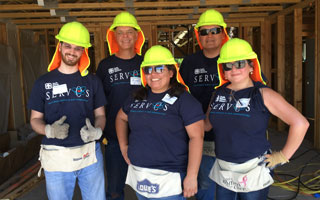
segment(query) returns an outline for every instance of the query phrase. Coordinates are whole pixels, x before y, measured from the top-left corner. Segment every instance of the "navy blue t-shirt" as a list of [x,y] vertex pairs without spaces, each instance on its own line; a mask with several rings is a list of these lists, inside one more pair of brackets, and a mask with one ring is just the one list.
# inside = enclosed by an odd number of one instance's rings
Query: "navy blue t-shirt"
[[233,91],[225,86],[230,85],[227,83],[216,90],[214,101],[210,105],[211,110],[209,116],[215,135],[215,147],[216,157],[229,162],[238,163],[242,163],[261,155],[269,149],[270,145],[266,137],[266,132],[270,115],[270,113],[264,104],[259,88],[268,87],[259,82],[254,82],[254,86],[237,91]]
[[119,110],[122,106],[124,102],[132,91],[141,86],[140,71],[140,66],[142,62],[143,58],[138,55],[131,59],[122,59],[117,57],[114,55],[106,58],[102,60],[99,64],[96,74],[103,82],[104,90],[107,98],[106,113],[107,120],[105,129],[104,134],[108,140],[113,140],[117,141],[117,137],[115,127],[115,119],[117,114]]
[[166,171],[179,172],[186,172],[188,160],[188,145],[189,139],[185,127],[189,125],[205,118],[205,116],[201,108],[201,104],[191,95],[187,92],[182,93],[175,101],[169,103],[164,98],[167,92],[155,94],[150,91],[146,100],[135,100],[131,97],[127,100],[123,107],[123,111],[128,115],[128,121],[131,131],[129,135],[129,139],[128,156],[132,164],[141,167],[166,170]]
[[[219,56],[212,58],[207,58],[203,53],[203,51],[199,51],[183,59],[183,61],[179,70],[184,81],[188,86],[192,95],[199,101],[201,102],[204,114],[207,111],[212,93],[214,91],[214,87],[219,84],[219,79],[217,69],[217,61]],[[212,141],[214,137],[212,130],[206,133],[204,140],[208,141]]]
[[80,133],[80,129],[86,124],[84,119],[89,118],[93,125],[95,120],[94,114],[94,110],[106,104],[106,100],[101,82],[95,75],[89,74],[86,76],[82,77],[79,71],[72,74],[63,74],[57,69],[43,75],[36,81],[34,85],[28,101],[28,108],[40,112],[44,114],[44,120],[46,124],[52,124],[66,114],[67,118],[64,122],[70,124],[68,136],[66,139],[48,139],[47,137],[43,137],[42,144],[63,146],[68,147],[83,145],[84,143],[81,138]]

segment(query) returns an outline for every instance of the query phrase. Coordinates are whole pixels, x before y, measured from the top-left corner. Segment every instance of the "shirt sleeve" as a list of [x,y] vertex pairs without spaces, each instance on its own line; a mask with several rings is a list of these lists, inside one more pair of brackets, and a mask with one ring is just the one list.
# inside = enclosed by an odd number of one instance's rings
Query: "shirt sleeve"
[[124,113],[128,115],[130,111],[131,107],[130,106],[133,100],[132,96],[130,95],[126,100],[123,105],[122,108],[124,112]]
[[98,108],[107,104],[107,102],[103,88],[103,86],[101,80],[95,76],[95,90],[94,109]]
[[179,112],[183,120],[184,126],[187,126],[200,120],[205,119],[205,116],[203,112],[202,107],[199,101],[195,99],[192,95],[186,92],[185,92],[179,96],[180,102]]
[[41,81],[38,79],[34,84],[34,85],[31,92],[28,100],[27,107],[32,110],[38,111],[39,112],[44,113],[45,99],[45,95],[46,95],[44,90],[45,84]]

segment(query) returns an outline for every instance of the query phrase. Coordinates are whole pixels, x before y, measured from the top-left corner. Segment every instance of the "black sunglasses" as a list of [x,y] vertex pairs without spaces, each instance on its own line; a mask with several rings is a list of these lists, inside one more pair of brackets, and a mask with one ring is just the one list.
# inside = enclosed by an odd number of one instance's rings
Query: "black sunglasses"
[[236,69],[241,69],[245,67],[246,66],[246,62],[248,61],[245,60],[239,60],[239,61],[224,63],[222,63],[223,69],[224,71],[228,71],[232,70],[233,65]]
[[153,71],[158,74],[162,73],[164,71],[165,65],[159,65],[155,66],[151,66],[143,67],[143,70],[146,75],[153,73],[151,72]]
[[219,27],[213,27],[215,28],[207,29],[202,29],[200,30],[200,34],[201,36],[205,36],[209,34],[210,32],[212,35],[221,33],[222,30],[221,29],[223,28]]

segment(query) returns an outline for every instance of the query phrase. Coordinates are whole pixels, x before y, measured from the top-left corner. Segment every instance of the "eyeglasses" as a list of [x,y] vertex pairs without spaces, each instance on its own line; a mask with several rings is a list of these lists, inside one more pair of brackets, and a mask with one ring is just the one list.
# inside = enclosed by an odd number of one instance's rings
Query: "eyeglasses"
[[239,61],[224,63],[222,63],[223,69],[224,71],[228,71],[232,70],[233,65],[236,69],[241,69],[245,67],[247,62],[246,60],[239,60]]
[[78,52],[82,52],[84,49],[84,47],[82,47],[74,45],[76,47],[73,48],[72,45],[67,43],[63,42],[62,45],[65,49],[69,50],[74,49],[74,50]]
[[209,34],[210,33],[213,35],[221,33],[222,29],[221,31],[221,27],[213,27],[215,28],[207,29],[202,29],[200,30],[200,34],[201,36],[205,36]]
[[151,66],[143,67],[143,70],[146,75],[148,75],[152,73],[152,71],[153,71],[158,74],[162,73],[164,71],[165,67],[165,65],[159,65],[155,66]]

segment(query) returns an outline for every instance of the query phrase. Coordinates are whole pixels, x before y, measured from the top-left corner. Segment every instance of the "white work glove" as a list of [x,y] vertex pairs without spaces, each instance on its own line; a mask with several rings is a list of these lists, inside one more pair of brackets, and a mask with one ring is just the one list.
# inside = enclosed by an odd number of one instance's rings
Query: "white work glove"
[[278,151],[275,151],[271,154],[269,154],[265,155],[266,160],[265,158],[264,162],[267,163],[267,167],[273,169],[278,166],[281,165],[282,165],[289,162],[289,160],[285,157],[281,151],[277,152]]
[[85,143],[100,139],[101,135],[102,137],[102,132],[101,128],[96,128],[91,125],[90,119],[86,118],[86,125],[81,128],[80,132],[81,138]]
[[59,120],[55,121],[52,125],[48,124],[45,126],[45,134],[47,138],[54,138],[61,139],[65,139],[68,135],[69,124],[63,122],[65,121],[67,117],[66,116],[62,116]]

